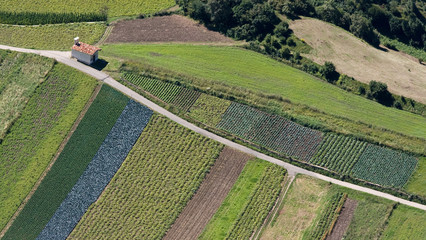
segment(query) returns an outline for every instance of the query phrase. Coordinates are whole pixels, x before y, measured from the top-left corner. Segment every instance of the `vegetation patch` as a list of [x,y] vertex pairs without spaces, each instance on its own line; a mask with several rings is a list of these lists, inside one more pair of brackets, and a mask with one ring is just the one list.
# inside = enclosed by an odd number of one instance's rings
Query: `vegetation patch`
[[40,234],[36,239],[66,239],[91,204],[95,202],[103,191],[119,168],[147,124],[153,112],[149,109],[132,100],[130,100],[115,124],[107,136],[94,157],[84,172]]
[[194,104],[201,94],[201,92],[196,91],[185,88],[181,88],[178,94],[175,98],[172,103],[174,105],[186,112],[190,109],[193,104]]
[[236,182],[218,210],[217,211],[208,224],[199,239],[225,239],[233,228],[233,226],[248,203],[250,198],[254,193],[266,169],[270,165],[269,163],[259,159],[248,161]]
[[271,165],[266,168],[254,192],[250,197],[248,202],[243,211],[233,225],[231,232],[228,234],[227,239],[249,239],[252,235],[262,224],[274,205],[279,195],[281,188],[281,183],[284,181],[285,171],[282,167],[275,165]]
[[220,122],[222,118],[222,114],[228,109],[232,102],[230,101],[205,94],[201,94],[200,96],[190,109],[188,115],[193,118],[209,126],[216,126]]
[[15,120],[20,115],[22,110],[37,86],[43,81],[46,75],[53,65],[53,60],[43,57],[31,54],[3,51],[5,50],[0,50],[1,57],[0,58],[0,140],[3,139],[7,131]]
[[230,132],[250,141],[255,142],[279,152],[283,153],[289,156],[297,158],[304,161],[308,161],[316,152],[322,140],[322,133],[318,131],[307,128],[281,117],[275,115],[271,115],[248,106],[236,103],[232,103],[223,115],[221,121],[216,127]]
[[81,22],[85,22],[106,21],[107,19],[106,14],[98,13],[47,13],[25,12],[8,12],[0,11],[0,23],[3,24],[28,25],[53,24],[62,23]]
[[[35,239],[43,229],[71,190],[95,155],[101,145],[125,107],[129,99],[109,86],[104,85],[60,155],[35,192],[4,236],[3,239]],[[68,132],[63,129],[69,129],[89,97],[93,88],[89,89],[87,85],[78,89],[83,92],[89,90],[87,97],[70,122],[68,128],[61,127],[59,132],[63,134],[53,151],[48,156],[53,156],[63,137]],[[84,82],[83,79],[88,78],[86,75],[75,70],[64,67],[64,72],[61,68],[57,74],[62,77],[68,70],[74,78],[64,78],[64,82],[73,80],[78,83]],[[37,172],[41,173],[45,168],[47,163],[38,166]],[[65,101],[61,99],[62,100],[53,105],[59,107],[63,106]],[[68,92],[60,88],[59,94],[68,95]],[[33,141],[38,149],[41,145],[37,141]],[[39,175],[39,173],[29,187],[30,189]],[[30,116],[30,122],[37,118]],[[14,211],[19,205],[20,201],[14,207]],[[23,193],[28,194],[29,189]],[[10,190],[6,194],[11,195]],[[33,155],[33,152],[27,153]],[[44,160],[49,159],[45,157]]]
[[360,141],[353,138],[346,137],[341,135],[327,134],[324,139],[316,155],[310,161],[310,163],[332,170],[344,175],[350,175],[352,169],[354,165],[357,161],[363,152],[368,143]]
[[156,1],[144,0],[96,0],[92,1],[76,0],[72,1],[60,0],[54,0],[47,2],[36,2],[29,0],[19,1],[21,0],[0,0],[0,11],[21,13],[22,12],[53,13],[77,13],[90,14],[102,12],[108,13],[108,17],[126,16],[142,14],[152,14],[175,5],[175,1],[171,0],[160,0]]
[[403,205],[399,205],[392,213],[390,217],[386,228],[381,237],[381,239],[385,240],[392,239],[423,239],[426,234],[426,225],[424,224],[426,221],[426,216],[424,210],[417,209],[413,208]]
[[220,154],[218,158],[203,182],[197,192],[188,203],[176,221],[168,231],[166,235],[163,239],[167,240],[184,239],[197,239],[202,232],[206,225],[225,199],[235,182],[238,178],[246,163],[253,156],[251,156],[228,147],[225,147]]
[[[21,115],[10,129],[0,146],[0,228],[3,228],[12,216],[38,179],[49,163],[54,155],[87,101],[90,97],[96,84],[95,80],[78,71],[61,64],[56,64],[48,75],[46,79],[36,90],[29,100]],[[22,67],[22,71],[27,71],[26,67]]]
[[418,160],[417,166],[411,177],[409,181],[405,186],[405,189],[410,192],[412,192],[422,196],[426,196],[426,157],[420,157]]
[[374,145],[369,144],[353,168],[353,175],[356,177],[385,186],[402,187],[408,180],[416,167],[417,159],[407,154],[388,149]]
[[92,204],[86,213],[71,234],[69,239],[120,238],[155,239],[162,238],[197,190],[224,146],[198,134],[162,116],[154,115],[119,170],[96,203]]
[[[94,44],[101,38],[105,31],[106,27],[105,23],[74,23],[72,24],[58,24],[48,25],[26,26],[4,25],[0,24],[0,44],[26,48],[52,50],[65,50],[69,51],[73,44],[73,38],[79,36],[82,41],[89,44]],[[11,5],[9,2],[5,5]],[[22,6],[22,3],[18,4]]]

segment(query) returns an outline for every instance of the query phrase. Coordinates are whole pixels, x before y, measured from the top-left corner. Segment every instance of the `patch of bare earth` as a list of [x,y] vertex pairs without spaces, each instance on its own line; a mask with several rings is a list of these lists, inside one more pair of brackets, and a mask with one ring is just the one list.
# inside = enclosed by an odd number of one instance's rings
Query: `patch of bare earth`
[[389,49],[385,51],[377,49],[362,41],[343,29],[316,19],[309,19],[305,18],[291,22],[290,27],[294,32],[296,36],[306,41],[313,49],[310,54],[305,56],[322,65],[326,61],[331,61],[336,67],[337,71],[352,77],[361,82],[368,83],[372,80],[380,81],[387,84],[390,91],[396,94],[412,98],[422,103],[426,103],[426,67],[410,56]]
[[181,240],[190,239],[197,239],[211,218],[220,206],[234,184],[244,167],[246,163],[251,157],[251,156],[228,147],[225,147],[218,158],[203,182],[197,192],[189,202],[165,236],[164,239],[177,239]]
[[341,240],[346,232],[350,224],[356,208],[358,204],[357,200],[353,200],[348,198],[345,202],[331,233],[329,236],[327,236],[326,240]]
[[217,32],[211,31],[202,25],[186,17],[178,15],[173,15],[169,16],[164,16],[117,22],[111,32],[105,43],[142,43],[165,42],[195,42],[204,43],[208,42],[225,43],[233,43],[233,40]]

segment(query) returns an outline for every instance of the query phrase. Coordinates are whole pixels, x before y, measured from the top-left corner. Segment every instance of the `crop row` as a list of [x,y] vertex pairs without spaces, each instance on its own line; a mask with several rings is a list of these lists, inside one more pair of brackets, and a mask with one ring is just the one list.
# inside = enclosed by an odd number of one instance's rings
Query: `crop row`
[[231,104],[231,101],[230,101],[205,94],[201,94],[201,95],[191,107],[188,112],[189,116],[205,124],[213,127],[217,125],[221,120],[223,114],[228,108]]
[[161,239],[194,194],[218,156],[223,146],[191,131],[164,117],[158,115],[154,115],[117,173],[111,181],[102,195],[88,210],[71,234],[69,239]]
[[153,112],[149,109],[132,100],[130,100],[115,124],[107,136],[94,157],[84,172],[50,220],[38,237],[36,239],[64,239],[69,235],[83,215],[92,203],[96,201],[119,168],[147,124]]
[[327,134],[324,139],[317,153],[310,161],[310,163],[330,169],[342,174],[349,175],[354,165],[357,161],[363,152],[368,143],[360,141],[353,138],[348,137],[340,135],[331,134]]
[[10,12],[0,11],[0,23],[3,24],[29,25],[50,24],[66,23],[77,22],[85,22],[106,21],[107,17],[106,13],[99,13],[95,12],[89,13],[72,13],[74,12],[66,13],[47,13],[25,12]]
[[268,148],[305,161],[311,159],[316,152],[322,140],[323,135],[321,132],[307,128],[279,116],[271,115],[248,106],[233,102],[223,115],[217,127],[230,132],[245,139],[262,145]]
[[[29,99],[21,115],[12,126],[0,145],[0,228],[4,227],[6,223],[17,209],[21,202],[30,191],[55,154],[61,143],[91,95],[96,83],[95,80],[78,71],[57,63],[44,80]],[[38,70],[38,67],[24,66],[24,69]]]
[[408,181],[417,164],[417,159],[407,154],[371,144],[368,144],[365,150],[362,154],[352,170],[355,177],[385,186],[402,187]]
[[274,205],[277,198],[278,198],[283,180],[284,180],[285,170],[278,166],[272,165],[267,168],[257,186],[255,191],[251,197],[250,195],[250,200],[241,214],[233,226],[231,231],[225,239],[249,239],[255,230],[259,228],[263,223],[268,214]]
[[165,102],[176,106],[180,108],[186,112],[198,98],[201,94],[199,92],[181,87],[174,84],[165,82],[157,79],[127,73],[123,75],[126,80],[148,92],[158,98]]
[[324,210],[321,214],[320,218],[318,222],[310,233],[307,239],[318,240],[324,240],[331,232],[335,222],[340,213],[342,207],[346,199],[347,195],[341,192],[334,194],[328,202]]
[[[128,98],[104,84],[101,90],[83,118],[56,161],[41,183],[5,235],[3,240],[12,239],[35,239],[43,229],[59,207],[91,161],[123,110],[129,100]],[[79,73],[76,77],[75,81],[82,81],[84,75]],[[60,102],[51,106],[61,106],[64,102]],[[59,130],[64,131],[64,127]]]

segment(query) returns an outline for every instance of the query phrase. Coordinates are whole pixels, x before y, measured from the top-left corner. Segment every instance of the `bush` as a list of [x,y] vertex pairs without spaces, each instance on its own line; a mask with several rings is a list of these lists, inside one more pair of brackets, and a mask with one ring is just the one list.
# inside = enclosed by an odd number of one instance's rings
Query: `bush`
[[284,47],[279,50],[279,55],[281,58],[288,59],[291,57],[291,53],[288,47]]
[[334,64],[330,62],[326,61],[324,65],[321,67],[320,72],[323,77],[329,82],[333,82],[334,83],[338,78],[338,73],[336,72]]
[[394,100],[390,92],[388,91],[387,86],[385,83],[378,82],[373,80],[374,81],[370,81],[369,85],[371,94],[371,96],[375,99],[380,103],[387,106],[392,106]]

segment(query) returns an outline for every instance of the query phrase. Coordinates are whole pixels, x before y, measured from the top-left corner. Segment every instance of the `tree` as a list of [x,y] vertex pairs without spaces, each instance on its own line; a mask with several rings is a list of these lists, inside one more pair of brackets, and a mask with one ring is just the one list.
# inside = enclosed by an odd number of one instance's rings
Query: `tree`
[[336,71],[334,64],[330,62],[326,61],[324,65],[321,67],[320,71],[321,75],[325,77],[327,81],[332,82],[334,82],[337,78],[338,73]]
[[375,99],[380,103],[387,106],[392,106],[394,100],[392,96],[389,91],[388,92],[387,85],[384,83],[378,82],[373,80],[372,82],[371,80],[369,84],[371,96]]
[[363,39],[368,42],[374,46],[378,46],[379,42],[380,43],[379,39],[377,35],[374,31],[370,21],[361,15],[359,14],[353,14],[351,17],[351,22],[350,31],[356,36]]

